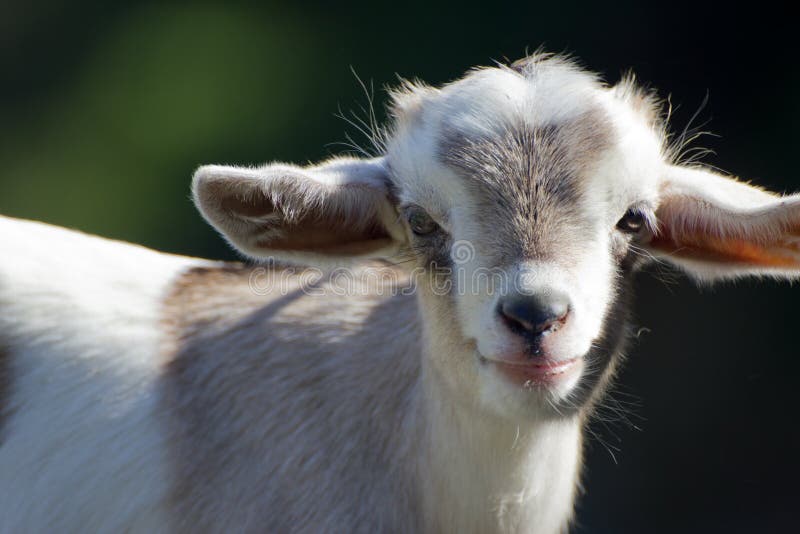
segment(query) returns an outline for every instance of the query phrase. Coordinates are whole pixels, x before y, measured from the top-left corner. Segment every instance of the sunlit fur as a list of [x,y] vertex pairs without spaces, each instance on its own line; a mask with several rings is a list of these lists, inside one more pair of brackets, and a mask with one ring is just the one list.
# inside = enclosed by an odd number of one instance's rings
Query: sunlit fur
[[[648,260],[670,262],[703,282],[745,275],[796,277],[800,266],[800,199],[774,195],[702,168],[680,166],[657,99],[628,78],[610,88],[566,58],[538,54],[510,65],[476,69],[440,89],[408,81],[391,94],[390,121],[376,136],[379,153],[370,159],[336,158],[307,168],[278,163],[251,168],[213,165],[199,168],[191,185],[200,213],[236,248],[248,258],[273,258],[265,267],[217,263],[162,254],[37,223],[0,219],[0,532],[291,532],[560,532],[569,528],[579,484],[584,427],[623,357],[633,276]],[[520,337],[498,320],[498,303],[511,289],[496,290],[485,272],[515,283],[515,292],[568,294],[571,310],[562,327],[542,337],[540,349],[550,361],[577,361],[574,374],[548,384],[516,384],[499,371],[496,361],[531,357]],[[441,230],[415,236],[404,217],[410,205],[431,217]],[[617,224],[631,208],[642,211],[642,229],[629,233]],[[336,266],[348,266],[349,285],[343,295]],[[394,279],[375,283],[376,267]],[[414,294],[391,293],[413,283]]]

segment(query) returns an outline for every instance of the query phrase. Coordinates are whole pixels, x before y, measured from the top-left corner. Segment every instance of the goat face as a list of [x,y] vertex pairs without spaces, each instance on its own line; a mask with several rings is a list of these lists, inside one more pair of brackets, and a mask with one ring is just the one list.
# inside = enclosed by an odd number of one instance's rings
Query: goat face
[[641,247],[648,238],[657,197],[656,177],[663,163],[659,135],[629,108],[622,118],[611,93],[564,61],[527,62],[510,68],[480,70],[440,90],[413,87],[395,97],[396,130],[388,146],[387,157],[401,212],[408,223],[407,238],[418,260],[433,276],[419,285],[419,290],[438,303],[422,308],[437,310],[425,317],[433,336],[444,336],[446,330],[457,330],[461,343],[457,354],[434,353],[440,376],[456,375],[450,385],[472,396],[477,391],[484,406],[504,413],[525,416],[566,414],[584,405],[611,373],[624,336],[629,282],[643,255]]
[[277,256],[314,263],[358,257],[379,257],[414,269],[427,336],[426,368],[454,397],[506,418],[554,418],[571,415],[594,400],[612,375],[626,336],[628,298],[633,273],[650,258],[664,258],[703,280],[757,274],[795,277],[798,266],[796,235],[800,221],[800,209],[794,196],[781,198],[702,169],[675,165],[654,100],[626,80],[611,89],[564,59],[536,55],[508,67],[480,69],[440,89],[410,84],[393,94],[392,117],[382,156],[371,160],[338,159],[309,169],[277,164],[255,169],[203,166],[195,177],[195,197],[202,212],[237,248],[254,257]]

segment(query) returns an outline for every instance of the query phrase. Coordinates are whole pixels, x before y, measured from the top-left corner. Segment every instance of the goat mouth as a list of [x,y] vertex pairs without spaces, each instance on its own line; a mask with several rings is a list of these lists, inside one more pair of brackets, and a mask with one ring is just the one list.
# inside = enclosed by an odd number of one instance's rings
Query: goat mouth
[[523,361],[518,360],[512,361],[496,358],[479,357],[481,364],[494,366],[506,379],[517,385],[528,388],[538,386],[552,386],[572,375],[582,361],[581,356],[565,360],[556,360],[539,358]]

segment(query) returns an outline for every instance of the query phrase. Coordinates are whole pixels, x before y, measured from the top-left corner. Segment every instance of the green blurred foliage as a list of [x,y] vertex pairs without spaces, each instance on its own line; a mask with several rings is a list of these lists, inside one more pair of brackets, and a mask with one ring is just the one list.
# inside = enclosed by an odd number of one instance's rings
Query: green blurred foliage
[[299,23],[300,16],[287,12],[270,16],[237,6],[141,7],[114,18],[105,26],[68,78],[35,101],[30,108],[3,109],[7,128],[3,129],[0,146],[3,174],[0,184],[0,212],[44,220],[179,252],[202,253],[206,247],[191,245],[194,225],[186,223],[197,217],[188,200],[188,179],[197,164],[215,161],[255,163],[284,148],[292,156],[292,140],[304,135],[294,118],[313,110],[314,72],[306,68],[313,60],[315,44],[311,28]]

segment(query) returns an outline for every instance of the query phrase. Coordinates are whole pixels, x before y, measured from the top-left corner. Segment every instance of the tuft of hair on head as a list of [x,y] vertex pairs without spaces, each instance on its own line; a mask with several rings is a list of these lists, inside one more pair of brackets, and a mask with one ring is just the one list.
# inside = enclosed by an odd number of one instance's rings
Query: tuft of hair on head
[[578,59],[567,53],[560,53],[546,52],[542,47],[531,54],[507,64],[498,63],[498,67],[509,69],[525,77],[531,77],[536,75],[537,71],[543,68],[550,68],[554,67],[577,71],[587,74],[590,72],[579,63]]
[[418,79],[406,79],[398,76],[398,85],[387,89],[389,99],[387,107],[389,116],[396,121],[401,120],[404,118],[416,116],[424,101],[431,96],[439,92],[439,90],[425,83]]
[[615,97],[624,102],[633,110],[658,137],[665,160],[672,162],[677,160],[676,154],[674,154],[669,125],[672,109],[669,99],[664,99],[660,97],[656,89],[640,82],[632,70],[628,70],[623,73],[621,78],[611,89]]
[[623,73],[621,80],[612,88],[616,96],[630,105],[632,109],[642,116],[650,127],[660,132],[665,130],[668,117],[662,110],[664,101],[659,97],[656,90],[646,85],[639,83],[633,71],[629,70]]

